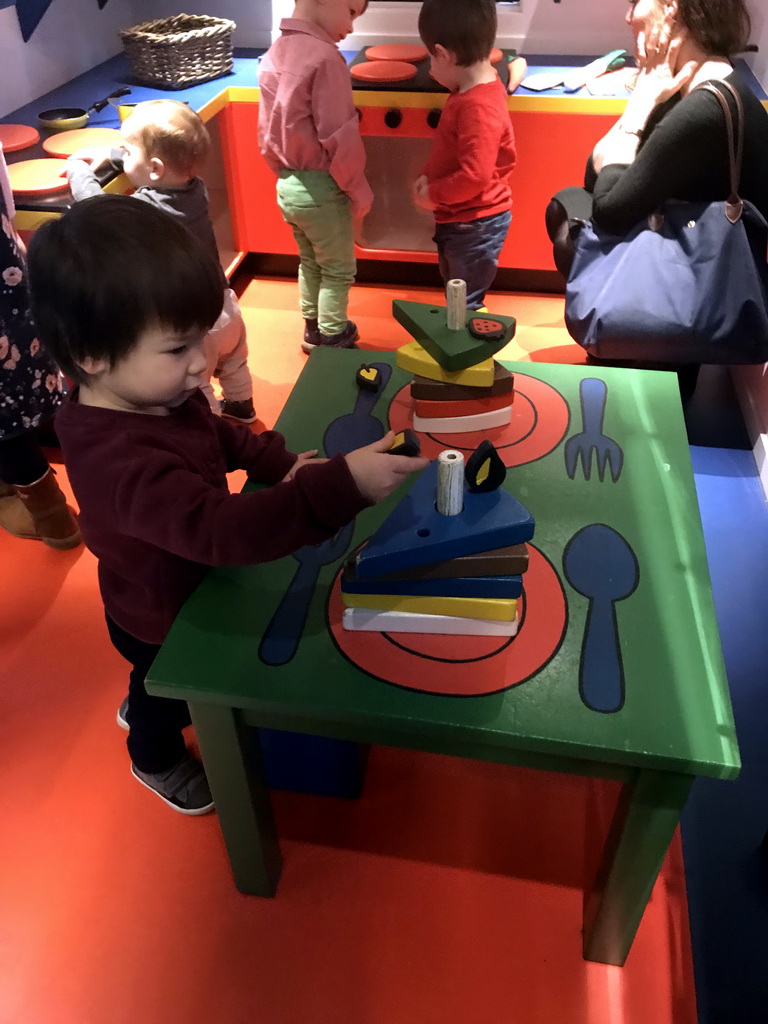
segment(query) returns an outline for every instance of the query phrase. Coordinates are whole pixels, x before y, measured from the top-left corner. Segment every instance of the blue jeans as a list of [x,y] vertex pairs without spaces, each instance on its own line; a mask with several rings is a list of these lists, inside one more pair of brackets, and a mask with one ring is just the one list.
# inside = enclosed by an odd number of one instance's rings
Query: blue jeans
[[508,232],[511,221],[511,212],[505,211],[495,215],[466,222],[442,223],[436,225],[434,240],[437,246],[439,267],[444,283],[457,277],[466,281],[467,309],[478,309],[484,305],[485,293],[492,283],[496,273],[499,255]]

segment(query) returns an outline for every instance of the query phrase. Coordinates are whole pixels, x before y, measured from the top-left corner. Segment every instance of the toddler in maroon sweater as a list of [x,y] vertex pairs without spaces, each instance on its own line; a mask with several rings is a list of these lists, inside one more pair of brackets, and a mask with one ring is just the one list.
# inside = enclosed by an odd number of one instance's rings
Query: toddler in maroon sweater
[[[127,729],[133,776],[177,810],[187,814],[203,814],[214,808],[203,767],[188,753],[181,730],[191,722],[185,702],[147,695],[144,679],[178,611],[211,566],[243,565],[282,557],[305,545],[323,542],[365,507],[389,495],[409,473],[424,468],[426,460],[385,454],[395,435],[331,460],[316,459],[317,450],[296,455],[286,451],[283,437],[272,430],[259,434],[213,414],[199,389],[207,370],[203,338],[222,310],[222,290],[218,266],[186,229],[154,207],[125,197],[104,195],[78,203],[59,220],[49,221],[34,236],[28,252],[32,305],[40,339],[74,383],[56,424],[72,486],[80,508],[80,525],[85,543],[98,559],[99,580],[111,641],[131,665],[128,697],[117,716]],[[248,494],[229,494],[226,473],[245,468],[250,479],[275,486]]]
[[512,199],[509,178],[515,163],[515,144],[507,106],[507,93],[490,59],[497,28],[495,0],[425,0],[420,10],[419,32],[431,55],[431,73],[438,82],[451,91],[440,118],[424,173],[414,182],[413,201],[422,208],[434,211],[436,226],[435,236],[440,270],[444,282],[457,278],[466,280],[467,307],[474,311],[484,306],[486,292],[495,277],[499,256],[511,222]]

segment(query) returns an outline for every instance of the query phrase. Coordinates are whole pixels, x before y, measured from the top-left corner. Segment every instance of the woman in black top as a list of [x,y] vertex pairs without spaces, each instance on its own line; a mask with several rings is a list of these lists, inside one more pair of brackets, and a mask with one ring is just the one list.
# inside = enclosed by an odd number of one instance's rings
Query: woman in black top
[[751,90],[737,79],[728,56],[744,50],[749,42],[750,18],[742,0],[631,0],[627,21],[634,35],[639,75],[622,117],[598,143],[588,161],[584,185],[593,198],[592,218],[601,228],[618,234],[627,231],[669,199],[700,201],[724,200],[730,192],[725,121],[718,99],[706,90],[696,90],[696,86],[711,80],[726,80],[738,90],[745,112],[743,169],[740,187],[741,198],[751,201],[768,220],[768,114]]
[[[623,235],[669,200],[710,201],[727,198],[730,190],[726,123],[716,96],[695,87],[707,81],[726,80],[737,89],[744,108],[744,146],[739,196],[753,203],[768,220],[768,113],[750,89],[737,78],[729,57],[747,48],[752,24],[743,0],[631,0],[626,19],[634,36],[638,76],[622,117],[596,145],[587,162],[584,188],[567,188],[556,194],[547,211],[547,227],[554,244],[555,264],[567,279],[573,257],[573,243],[569,234],[569,220],[590,220],[608,232]],[[695,373],[680,385],[686,397],[695,381]],[[737,115],[733,98],[726,95],[735,119]]]

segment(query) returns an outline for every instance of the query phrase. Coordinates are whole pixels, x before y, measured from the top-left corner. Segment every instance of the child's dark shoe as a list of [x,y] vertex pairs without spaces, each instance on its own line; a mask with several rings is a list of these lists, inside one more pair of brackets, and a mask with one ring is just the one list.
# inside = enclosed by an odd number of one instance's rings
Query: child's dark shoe
[[317,319],[305,319],[304,335],[301,345],[302,350],[306,353],[310,353],[314,348],[321,344],[321,338]]
[[144,773],[132,764],[131,771],[135,778],[175,810],[188,815],[203,815],[215,809],[207,779],[202,765],[187,753],[175,766],[166,771],[158,773]]
[[234,401],[223,399],[220,403],[222,416],[247,424],[253,423],[257,419],[252,399],[241,401]]
[[356,348],[355,342],[359,339],[359,332],[355,323],[349,319],[345,328],[340,333],[333,335],[326,335],[320,332],[321,344],[325,347],[329,347],[345,349]]

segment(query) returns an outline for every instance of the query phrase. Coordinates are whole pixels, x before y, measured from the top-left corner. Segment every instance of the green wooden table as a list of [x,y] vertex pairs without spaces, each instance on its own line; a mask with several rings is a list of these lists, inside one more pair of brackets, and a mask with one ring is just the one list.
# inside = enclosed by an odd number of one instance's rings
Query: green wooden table
[[[284,664],[264,664],[262,638],[300,566],[293,556],[266,565],[213,571],[184,606],[153,667],[146,687],[151,693],[188,700],[237,886],[243,893],[274,896],[282,860],[261,759],[252,741],[255,726],[619,780],[623,790],[593,887],[585,900],[584,957],[623,965],[694,777],[734,778],[740,766],[684,425],[673,373],[528,363],[507,365],[516,373],[513,425],[490,434],[509,467],[505,484],[534,514],[536,522],[522,625],[516,638],[412,638],[343,633],[337,575],[341,553],[322,568],[294,651]],[[317,349],[307,363],[277,424],[294,451],[321,446],[325,425],[355,406],[360,353]],[[373,414],[400,427],[409,417],[408,375],[396,368],[392,354],[365,354],[393,371]],[[370,535],[404,493],[407,484],[386,502],[362,514],[341,544],[350,549]],[[426,453],[478,442],[474,435],[421,440]]]

